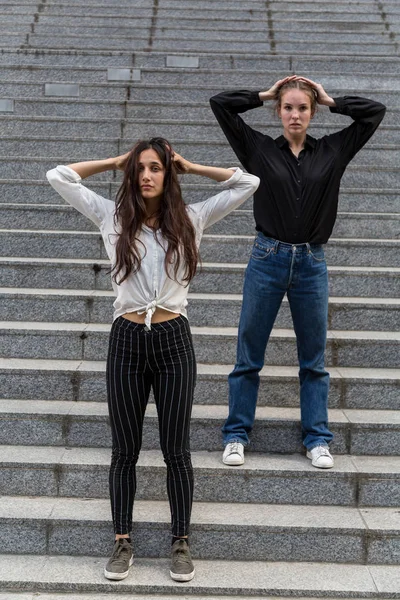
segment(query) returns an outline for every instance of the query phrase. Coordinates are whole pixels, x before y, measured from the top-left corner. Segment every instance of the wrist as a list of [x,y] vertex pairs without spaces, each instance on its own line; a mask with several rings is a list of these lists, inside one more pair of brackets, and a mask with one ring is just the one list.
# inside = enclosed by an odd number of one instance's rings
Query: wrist
[[322,104],[329,107],[335,107],[336,105],[336,104],[333,98],[329,97],[328,97],[320,104]]
[[274,99],[273,98],[273,97],[269,91],[265,91],[263,92],[259,92],[259,97],[260,101],[265,101]]

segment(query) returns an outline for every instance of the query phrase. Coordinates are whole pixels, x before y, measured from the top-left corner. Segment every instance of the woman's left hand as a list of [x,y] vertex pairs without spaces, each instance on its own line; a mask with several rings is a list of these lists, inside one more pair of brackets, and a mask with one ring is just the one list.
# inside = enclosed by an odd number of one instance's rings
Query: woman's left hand
[[297,79],[306,83],[312,87],[317,93],[317,100],[318,104],[329,106],[335,106],[335,102],[327,93],[323,88],[322,84],[314,82],[314,81],[305,77],[299,76]]
[[190,168],[192,164],[180,155],[175,151],[173,151],[172,159],[174,162],[178,173],[182,174],[189,173],[190,173]]

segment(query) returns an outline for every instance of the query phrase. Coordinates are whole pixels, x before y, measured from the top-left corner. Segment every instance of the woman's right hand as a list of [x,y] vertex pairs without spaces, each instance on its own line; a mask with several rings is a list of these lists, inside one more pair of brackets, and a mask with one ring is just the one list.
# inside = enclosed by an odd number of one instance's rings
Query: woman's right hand
[[268,100],[272,100],[276,99],[276,97],[280,87],[281,87],[288,82],[298,78],[297,74],[292,76],[288,76],[282,79],[277,81],[269,90],[262,92],[259,93],[260,100],[263,101]]

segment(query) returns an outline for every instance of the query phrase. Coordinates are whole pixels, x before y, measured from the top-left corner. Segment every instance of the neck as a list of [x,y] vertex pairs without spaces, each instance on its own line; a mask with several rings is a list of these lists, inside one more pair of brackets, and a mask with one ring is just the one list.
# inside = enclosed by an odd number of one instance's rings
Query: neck
[[289,144],[289,146],[293,153],[298,154],[304,147],[305,142],[306,138],[306,134],[302,134],[301,136],[294,136],[289,133],[285,132],[284,135]]

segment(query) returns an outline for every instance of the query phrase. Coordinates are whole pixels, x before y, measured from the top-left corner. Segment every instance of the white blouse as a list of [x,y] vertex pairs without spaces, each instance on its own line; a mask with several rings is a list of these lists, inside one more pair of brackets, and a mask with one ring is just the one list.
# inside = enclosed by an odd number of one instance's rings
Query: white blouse
[[[175,280],[172,267],[168,278],[165,266],[166,240],[162,238],[161,233],[143,225],[138,238],[143,244],[141,267],[138,272],[130,274],[126,280],[117,285],[112,278],[112,284],[116,297],[114,304],[114,320],[123,314],[131,312],[146,313],[145,323],[150,329],[152,317],[157,307],[188,317],[186,312],[188,289],[188,285],[183,281],[185,266],[181,264]],[[116,244],[119,229],[114,224],[115,202],[105,198],[81,184],[81,176],[67,166],[58,166],[46,173],[49,183],[66,201],[91,220],[99,227],[111,265],[114,266],[116,261]],[[186,209],[196,231],[196,242],[199,247],[203,231],[237,208],[257,190],[260,181],[258,177],[244,173],[237,167],[228,181],[219,182],[224,190],[202,202],[187,205]]]

